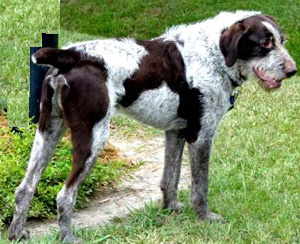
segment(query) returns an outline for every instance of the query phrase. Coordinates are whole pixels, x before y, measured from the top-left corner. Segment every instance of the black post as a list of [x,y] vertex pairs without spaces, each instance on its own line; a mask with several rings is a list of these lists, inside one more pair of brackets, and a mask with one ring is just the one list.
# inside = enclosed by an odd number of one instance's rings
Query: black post
[[42,47],[50,47],[57,48],[58,46],[58,34],[50,34],[42,33]]
[[[40,47],[30,47],[30,88],[29,109],[29,116],[30,118],[34,117],[33,120],[34,123],[37,123],[39,119],[39,111],[42,86],[42,82],[48,69],[48,67],[44,66],[40,66],[33,64],[31,60],[31,56],[39,49],[42,48]],[[58,34],[50,34],[42,33],[42,47],[46,47],[50,47],[57,48],[58,46]]]

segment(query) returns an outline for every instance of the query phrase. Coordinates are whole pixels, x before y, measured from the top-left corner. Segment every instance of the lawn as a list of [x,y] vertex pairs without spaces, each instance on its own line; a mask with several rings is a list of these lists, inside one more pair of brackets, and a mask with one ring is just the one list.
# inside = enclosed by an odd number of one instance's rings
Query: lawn
[[[285,81],[280,91],[269,93],[260,90],[255,82],[250,82],[244,87],[234,110],[230,111],[221,124],[215,140],[211,163],[209,200],[212,210],[223,215],[227,222],[223,224],[211,224],[199,222],[189,203],[189,191],[180,192],[180,198],[186,205],[183,213],[175,214],[159,208],[159,203],[149,204],[144,210],[136,211],[126,218],[113,219],[112,223],[94,230],[90,229],[77,230],[77,235],[89,243],[300,243],[300,198],[299,193],[300,171],[300,132],[298,128],[300,121],[300,77]],[[227,1],[217,0],[208,1],[198,0],[171,1],[161,0],[138,1],[128,0],[76,0],[62,0],[61,5],[60,28],[60,46],[69,42],[98,38],[98,36],[109,37],[134,37],[140,39],[152,38],[162,33],[166,27],[181,23],[194,22],[214,15],[223,10],[248,9],[260,10],[275,17],[289,38],[287,46],[292,56],[300,63],[300,1],[292,0],[266,0],[262,3],[256,0],[238,1],[231,0]],[[30,0],[25,1],[11,0],[10,4],[0,3],[1,42],[0,79],[0,96],[7,96],[7,92],[13,90],[24,92],[19,95],[24,104],[29,99],[24,95],[28,90],[29,78],[29,46],[40,46],[40,32],[55,33],[59,32],[58,0],[47,6],[44,1]],[[155,130],[143,130],[141,126],[130,120],[121,118],[113,121],[120,131],[126,131],[121,135],[131,140],[137,134],[143,134],[146,138],[160,134]],[[34,239],[25,243],[58,243],[57,232],[43,237]],[[6,235],[0,242],[5,243]]]
[[1,57],[0,62],[0,112],[6,104],[6,98],[8,105],[8,123],[12,126],[24,126],[28,125],[29,97],[29,61],[30,51],[29,47],[41,46],[41,33],[58,33],[60,29],[60,20],[59,16],[60,4],[59,0],[44,1],[32,0],[11,0],[0,2],[0,53]]
[[200,0],[174,0],[170,1],[164,0],[152,0],[148,1],[128,0],[80,0],[76,1],[68,0],[61,0],[61,13],[62,43],[74,40],[79,32],[84,39],[89,37],[93,39],[95,36],[112,37],[133,37],[139,39],[148,39],[160,35],[166,28],[176,24],[196,22],[215,15],[222,11],[233,11],[238,9],[257,10],[261,11],[266,14],[274,16],[277,21],[289,38],[287,46],[291,53],[300,64],[300,17],[299,13],[300,5],[300,1],[294,0],[267,0],[263,1],[251,0],[240,1],[230,0],[225,1],[221,0],[212,0],[208,1]]
[[[261,90],[255,82],[249,82],[244,88],[237,102],[236,108],[228,113],[220,126],[212,154],[210,177],[210,186],[209,199],[212,210],[223,215],[227,222],[223,224],[212,224],[199,222],[189,203],[189,191],[180,192],[180,199],[186,204],[182,213],[173,213],[159,208],[159,203],[149,204],[144,210],[134,211],[126,218],[116,218],[110,224],[94,229],[81,229],[76,231],[77,235],[85,240],[86,243],[190,243],[299,243],[300,239],[299,227],[300,223],[299,211],[300,207],[299,185],[300,177],[300,131],[298,127],[300,120],[298,112],[300,108],[300,78],[294,78],[286,82],[279,91],[268,93]],[[44,237],[36,238],[25,243],[58,243],[58,234],[55,232]],[[127,132],[133,136],[140,128],[135,128]]]

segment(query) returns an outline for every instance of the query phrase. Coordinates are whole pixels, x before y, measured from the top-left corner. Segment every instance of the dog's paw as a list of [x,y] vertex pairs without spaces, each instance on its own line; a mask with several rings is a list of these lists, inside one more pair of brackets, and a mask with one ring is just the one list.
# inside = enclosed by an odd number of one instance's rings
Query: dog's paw
[[84,243],[82,239],[74,237],[74,236],[70,237],[67,237],[62,240],[62,243],[67,244],[79,244]]
[[182,212],[184,207],[184,204],[180,202],[175,202],[177,203],[172,204],[169,208],[174,211],[177,212]]
[[180,202],[175,201],[173,202],[172,202],[168,204],[166,204],[164,203],[162,207],[165,209],[169,209],[176,212],[182,212],[183,208],[184,208],[184,204]]
[[204,221],[215,222],[225,223],[226,222],[224,218],[222,216],[215,213],[209,211],[205,216],[201,215],[199,215],[199,219]]
[[27,229],[23,229],[20,233],[20,234],[11,233],[9,236],[9,239],[10,241],[15,240],[19,241],[28,240],[30,237],[30,233]]

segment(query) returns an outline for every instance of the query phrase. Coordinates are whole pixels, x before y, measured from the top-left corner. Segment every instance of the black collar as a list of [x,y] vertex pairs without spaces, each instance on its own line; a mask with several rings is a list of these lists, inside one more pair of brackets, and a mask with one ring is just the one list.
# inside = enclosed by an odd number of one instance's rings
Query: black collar
[[240,86],[240,84],[235,80],[230,77],[229,78],[229,79],[231,83],[231,84],[234,89]]
[[238,96],[240,92],[237,88],[240,87],[240,84],[235,80],[230,77],[229,77],[231,84],[233,88],[233,91],[232,92],[229,100],[230,104],[229,111],[234,108],[235,103]]

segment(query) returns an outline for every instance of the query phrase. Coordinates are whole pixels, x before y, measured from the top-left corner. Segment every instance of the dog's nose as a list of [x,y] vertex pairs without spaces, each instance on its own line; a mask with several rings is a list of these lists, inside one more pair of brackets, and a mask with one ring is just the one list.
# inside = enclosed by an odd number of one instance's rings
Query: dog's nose
[[286,72],[286,76],[289,78],[296,74],[297,73],[297,69],[286,69],[285,72]]
[[287,77],[289,78],[296,74],[297,73],[297,69],[295,63],[293,61],[289,60],[287,62],[286,60],[284,71],[285,72]]

